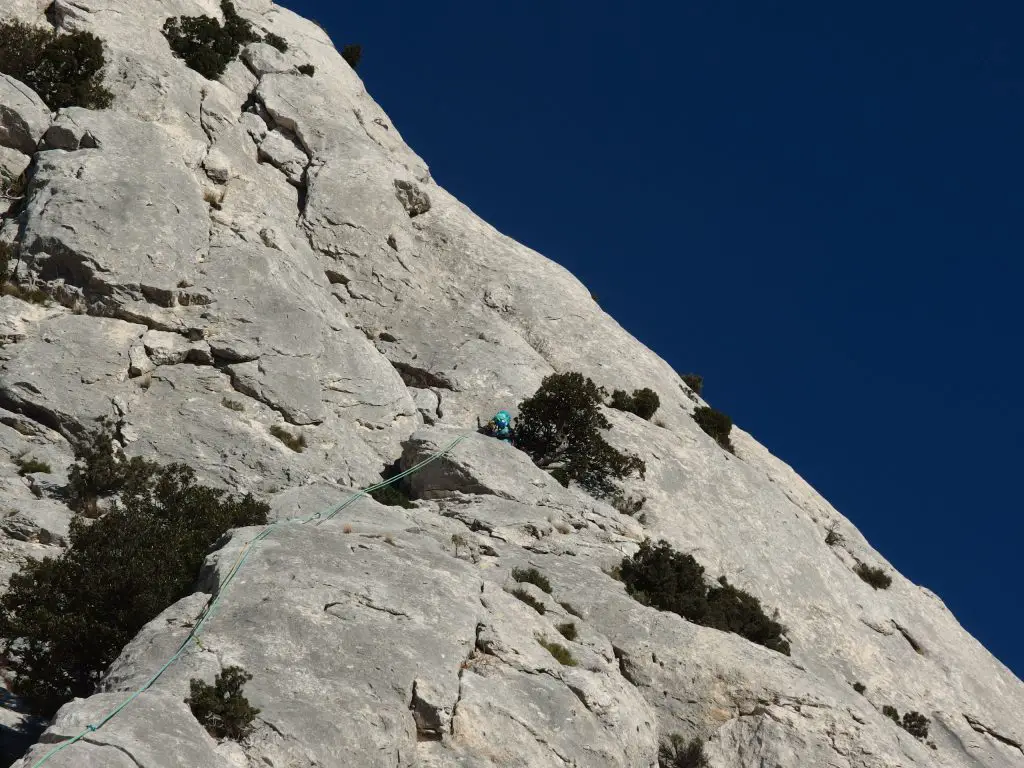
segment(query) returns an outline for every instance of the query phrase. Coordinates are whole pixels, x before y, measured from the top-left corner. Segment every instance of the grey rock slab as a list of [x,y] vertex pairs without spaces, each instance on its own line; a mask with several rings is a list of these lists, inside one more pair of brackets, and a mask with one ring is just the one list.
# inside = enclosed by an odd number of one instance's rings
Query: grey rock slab
[[240,55],[242,59],[257,78],[269,74],[294,73],[295,69],[288,56],[267,43],[253,43],[245,47]]
[[28,167],[31,161],[31,157],[15,149],[0,146],[0,175],[9,180],[17,179]]
[[0,74],[0,145],[30,155],[35,152],[39,141],[50,124],[50,110],[39,96],[25,84],[8,75]]
[[301,181],[306,168],[309,163],[309,158],[303,150],[278,130],[269,131],[259,146],[259,155],[260,159],[268,162],[285,174],[290,182],[297,184]]

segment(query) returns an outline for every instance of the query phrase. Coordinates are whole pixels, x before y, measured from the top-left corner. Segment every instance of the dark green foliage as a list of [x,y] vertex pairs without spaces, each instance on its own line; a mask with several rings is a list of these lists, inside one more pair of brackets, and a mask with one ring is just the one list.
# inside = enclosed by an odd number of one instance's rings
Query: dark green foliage
[[871,567],[864,563],[858,563],[854,570],[859,577],[875,589],[886,589],[891,586],[892,580],[890,576],[880,567]]
[[102,516],[92,522],[77,514],[70,524],[70,545],[59,557],[28,561],[22,570],[11,577],[8,591],[0,599],[0,651],[13,679],[12,689],[37,714],[48,717],[70,698],[90,695],[108,665],[117,657],[124,645],[165,608],[188,594],[210,547],[230,528],[266,523],[268,507],[249,496],[240,498],[197,484],[194,471],[181,463],[164,467],[137,459],[126,461],[121,451],[107,451],[113,442],[105,432],[99,432],[89,448],[77,447],[80,464],[72,469],[79,500],[101,490],[116,492],[116,499]]
[[698,739],[693,739],[688,742],[679,734],[672,734],[667,743],[663,743],[659,750],[659,768],[706,768],[707,761],[703,748],[703,743]]
[[537,600],[528,592],[520,587],[511,591],[511,594],[521,601],[535,609],[539,614],[544,615],[546,611],[545,605],[541,602]]
[[231,666],[215,677],[215,684],[211,686],[199,679],[193,678],[190,682],[190,696],[186,701],[197,720],[214,738],[225,738],[241,741],[252,729],[252,723],[260,710],[251,706],[241,691],[245,683],[252,679],[252,675],[247,673],[241,667]]
[[563,637],[570,641],[574,641],[578,634],[576,625],[572,622],[560,623],[556,628]]
[[399,488],[393,485],[388,485],[370,492],[370,496],[379,503],[389,506],[396,506],[411,509],[415,507],[407,495]]
[[565,666],[576,666],[577,662],[568,649],[560,644],[549,642],[538,637],[539,644],[547,650],[558,661]]
[[243,412],[245,409],[244,404],[238,401],[226,397],[222,399],[222,406],[237,412]]
[[884,705],[882,708],[882,714],[892,720],[898,724],[900,724],[899,714],[895,707],[888,705]]
[[704,580],[704,570],[691,555],[675,551],[665,540],[654,544],[648,539],[642,543],[637,553],[631,558],[624,558],[620,567],[621,577],[631,595],[640,602],[659,609],[673,612],[694,623],[741,635],[751,641],[786,655],[790,653],[789,643],[782,638],[784,627],[766,615],[756,597],[721,580],[720,585],[709,587]]
[[552,590],[549,580],[535,568],[532,567],[527,569],[514,568],[512,572],[512,576],[515,581],[522,583],[532,583],[546,593],[551,594]]
[[855,691],[860,694],[864,694],[866,690],[866,685],[860,682],[856,682],[852,685]]
[[700,395],[702,394],[703,384],[703,377],[699,374],[683,374],[681,377],[683,381],[695,394]]
[[53,470],[48,463],[40,460],[22,455],[12,459],[19,469],[19,475],[23,476],[36,473],[49,473]]
[[273,425],[270,429],[270,433],[292,450],[298,453],[302,453],[307,446],[305,435],[301,433],[297,436],[293,435],[286,429],[279,425]]
[[282,37],[269,31],[263,38],[263,42],[267,43],[283,53],[288,51],[289,46],[286,40]]
[[341,53],[342,57],[350,66],[353,70],[357,69],[362,57],[362,46],[358,44],[347,44],[343,49]]
[[516,447],[527,453],[539,467],[546,469],[564,486],[573,481],[595,496],[608,497],[618,491],[614,481],[637,473],[643,478],[646,468],[641,458],[619,452],[606,442],[600,431],[610,429],[611,424],[599,409],[605,392],[580,373],[571,372],[546,376],[537,392],[521,404],[514,428]]
[[74,447],[75,462],[69,470],[68,497],[68,506],[79,513],[95,513],[97,500],[119,491],[127,485],[142,482],[152,477],[158,466],[138,457],[128,459],[121,448],[115,443],[112,423],[108,419],[101,419],[97,430],[76,441]]
[[222,0],[221,7],[225,20],[223,26],[218,20],[208,16],[184,16],[168,18],[164,25],[163,33],[175,55],[184,60],[187,66],[198,72],[204,77],[212,80],[221,76],[229,63],[237,57],[241,47],[260,39],[247,21],[239,16],[231,0]]
[[66,107],[78,106],[90,109],[102,109],[111,105],[112,95],[102,85],[102,74],[105,64],[104,48],[101,40],[90,33],[82,31],[60,34],[53,30],[33,27],[17,21],[0,23],[0,71],[23,82],[35,91],[52,111]]
[[919,739],[923,740],[928,737],[930,720],[922,714],[916,711],[904,713],[902,720],[901,726],[909,733]]
[[313,77],[315,73],[315,69],[314,65],[306,63],[298,66],[297,69],[299,73],[309,77]]
[[47,293],[40,288],[15,282],[7,282],[0,285],[0,294],[13,297],[29,303],[43,305],[48,303],[49,297]]
[[0,282],[6,281],[11,268],[10,262],[17,258],[17,251],[14,245],[4,242],[0,242]]
[[614,409],[630,412],[646,420],[650,420],[660,406],[660,398],[654,391],[648,388],[635,390],[631,395],[622,390],[614,390],[609,405]]
[[732,426],[732,420],[728,415],[707,406],[700,406],[693,412],[693,417],[697,424],[723,448],[731,453],[735,452],[729,436]]
[[831,546],[840,545],[844,544],[844,537],[836,529],[836,523],[833,523],[828,529],[825,540],[826,545]]

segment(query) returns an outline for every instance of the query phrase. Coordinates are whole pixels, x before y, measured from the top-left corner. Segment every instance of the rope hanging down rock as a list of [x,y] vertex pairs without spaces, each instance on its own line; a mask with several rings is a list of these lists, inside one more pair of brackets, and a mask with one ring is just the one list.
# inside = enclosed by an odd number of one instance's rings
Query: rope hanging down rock
[[420,471],[424,467],[448,454],[466,438],[462,436],[454,440],[444,448],[404,471],[382,482],[361,490],[326,512],[317,512],[305,518],[292,518],[268,524],[243,547],[224,580],[178,649],[154,675],[97,723],[87,725],[83,731],[74,737],[61,742],[34,764],[31,768],[39,768],[59,753],[103,727],[158,681],[163,674],[182,656],[191,644],[196,641],[203,628],[213,615],[228,587],[244,566],[257,543],[269,537],[274,530],[283,525],[297,523],[303,525],[313,522],[318,526],[328,521],[362,497]]

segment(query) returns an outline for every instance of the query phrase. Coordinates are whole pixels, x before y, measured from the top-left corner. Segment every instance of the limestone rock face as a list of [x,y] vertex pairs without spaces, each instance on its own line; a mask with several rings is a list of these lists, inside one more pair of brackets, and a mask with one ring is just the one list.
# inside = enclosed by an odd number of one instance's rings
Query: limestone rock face
[[[160,31],[168,15],[218,14],[218,3],[193,0],[55,0],[0,0],[0,17],[91,31],[106,43],[111,110],[64,109],[52,117],[25,87],[0,76],[0,163],[27,176],[25,195],[0,222],[0,242],[15,244],[15,276],[50,297],[43,305],[0,296],[0,578],[65,546],[70,516],[62,496],[74,442],[102,416],[111,419],[127,454],[191,464],[207,483],[268,498],[278,525],[256,545],[237,579],[221,587],[238,555],[259,531],[238,530],[208,560],[197,593],[164,610],[126,647],[93,697],[68,703],[17,766],[26,768],[117,706],[176,651],[212,595],[224,593],[201,638],[155,684],[100,729],[48,760],[49,766],[188,766],[655,767],[660,744],[673,734],[702,740],[711,768],[782,766],[1008,768],[1024,767],[1024,686],[965,631],[935,595],[899,576],[839,512],[749,435],[735,428],[736,456],[726,453],[692,421],[695,398],[672,368],[624,331],[565,269],[495,231],[440,187],[317,25],[265,0],[235,0],[236,9],[260,32],[283,36],[289,50],[251,43],[218,81],[207,81],[172,56]],[[515,448],[475,433],[476,420],[516,406],[551,372],[580,371],[608,389],[653,388],[662,401],[653,423],[613,410],[608,440],[646,461],[646,478],[625,482],[624,495],[643,505],[631,515],[556,482]],[[609,573],[647,537],[665,539],[776,612],[792,646],[791,657],[637,603]],[[234,663],[254,674],[245,694],[260,711],[253,734],[239,744],[210,738],[184,703],[192,677],[207,680]],[[363,497],[330,520],[292,521],[333,508],[391,467],[408,469],[461,438],[450,454],[409,478],[412,508],[386,507]],[[880,713],[886,704],[930,718],[929,743],[916,739]],[[852,572],[859,562],[888,569],[892,588],[875,591]],[[4,746],[16,743],[17,703],[5,699],[0,725]],[[513,581],[514,568],[542,570],[553,591]],[[295,453],[270,431],[276,425],[306,439],[307,449]],[[47,463],[49,471],[21,472],[25,457]]]

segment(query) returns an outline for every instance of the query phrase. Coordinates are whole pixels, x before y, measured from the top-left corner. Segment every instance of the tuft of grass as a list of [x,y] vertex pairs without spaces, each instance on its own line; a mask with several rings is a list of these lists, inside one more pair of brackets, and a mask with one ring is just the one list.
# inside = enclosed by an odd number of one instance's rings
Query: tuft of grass
[[543,615],[546,613],[546,609],[543,603],[535,599],[532,595],[522,588],[518,588],[511,591],[511,594],[518,599],[536,610],[539,614]]
[[345,523],[347,524],[344,524],[342,529],[344,534],[351,534],[353,531],[353,527],[351,524]]
[[703,743],[698,739],[694,738],[688,742],[679,734],[672,734],[667,742],[662,744],[659,750],[659,768],[705,768],[708,764],[703,748]]
[[301,433],[297,436],[292,435],[290,432],[279,425],[273,425],[270,429],[270,433],[295,452],[300,453],[308,446],[304,434]]
[[13,297],[29,303],[40,305],[46,305],[49,301],[49,296],[43,290],[33,286],[28,286],[12,282],[5,282],[0,287],[0,294]]
[[244,405],[241,402],[225,397],[222,400],[222,406],[237,412],[243,412],[245,409]]
[[567,622],[557,625],[556,628],[560,634],[568,640],[573,641],[577,638],[578,634],[576,625],[572,622]]
[[577,662],[568,649],[560,644],[550,642],[538,637],[538,643],[543,647],[560,663],[565,666],[576,666]]
[[527,569],[514,568],[512,572],[512,576],[515,581],[522,583],[532,583],[546,593],[551,594],[552,590],[550,583],[546,577],[535,568],[532,567]]
[[582,619],[583,617],[579,610],[567,602],[560,602],[559,605],[568,613],[578,618]]
[[858,563],[854,570],[857,575],[864,581],[877,590],[882,589],[887,589],[892,584],[892,579],[882,568],[869,566],[864,563]]
[[24,476],[29,474],[42,473],[51,473],[52,469],[49,463],[22,454],[22,455],[12,459],[19,469],[19,475]]

